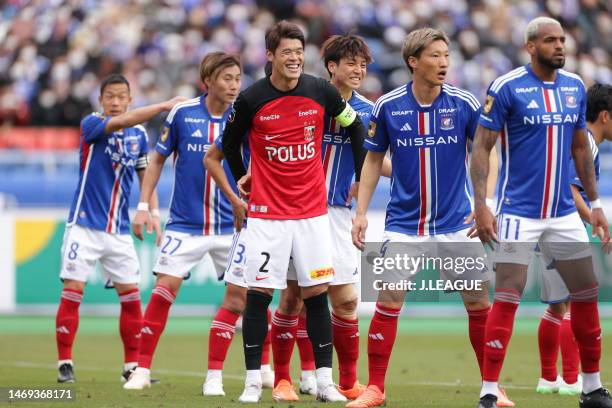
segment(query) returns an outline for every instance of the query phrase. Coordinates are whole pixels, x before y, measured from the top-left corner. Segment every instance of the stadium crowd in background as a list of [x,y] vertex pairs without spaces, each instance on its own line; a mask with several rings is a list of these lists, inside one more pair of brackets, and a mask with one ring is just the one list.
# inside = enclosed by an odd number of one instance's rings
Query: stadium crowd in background
[[[81,117],[96,107],[99,80],[112,72],[123,72],[133,85],[134,107],[157,102],[176,94],[192,97],[198,94],[198,64],[202,56],[210,51],[221,50],[240,54],[244,70],[243,83],[245,87],[262,76],[265,59],[263,35],[267,28],[280,18],[290,18],[300,23],[307,33],[306,71],[327,78],[318,54],[319,46],[329,35],[353,31],[365,37],[375,58],[362,89],[364,95],[374,100],[383,93],[407,81],[407,73],[398,54],[406,34],[417,26],[430,25],[442,29],[451,36],[453,61],[447,80],[483,98],[488,84],[500,74],[526,62],[528,57],[522,49],[522,29],[528,20],[539,15],[549,15],[562,21],[567,33],[567,69],[581,75],[588,87],[595,82],[612,83],[612,9],[609,2],[594,0],[505,1],[501,0],[362,0],[358,1],[272,0],[131,0],[119,1],[99,0],[9,0],[4,2],[0,18],[0,124],[47,126],[78,126]],[[153,135],[157,134],[161,122],[149,122]]]

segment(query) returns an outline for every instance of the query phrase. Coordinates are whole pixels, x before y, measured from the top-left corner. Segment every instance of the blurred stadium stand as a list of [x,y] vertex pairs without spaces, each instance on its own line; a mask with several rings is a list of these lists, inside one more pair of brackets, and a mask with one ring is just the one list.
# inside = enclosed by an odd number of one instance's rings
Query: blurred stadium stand
[[[97,106],[99,80],[112,72],[122,72],[131,81],[135,106],[157,102],[176,94],[192,97],[200,92],[198,66],[203,54],[218,49],[241,54],[244,71],[244,87],[263,75],[265,29],[280,18],[291,18],[301,24],[307,33],[306,71],[327,77],[318,52],[318,45],[331,34],[354,32],[366,37],[375,58],[363,87],[363,93],[372,99],[408,80],[408,74],[400,55],[401,41],[410,30],[427,24],[441,28],[451,36],[452,65],[447,81],[474,92],[482,101],[487,86],[494,78],[527,61],[527,56],[522,50],[523,30],[528,20],[539,15],[549,15],[562,21],[567,33],[567,54],[566,69],[579,73],[587,83],[612,83],[612,3],[608,0],[519,0],[515,1],[493,0],[353,0],[242,0],[234,1],[164,0],[67,0],[6,0],[1,2],[0,31],[0,196],[3,205],[26,207],[66,207],[70,204],[78,176],[78,125],[81,118]],[[612,196],[612,146],[602,146],[601,192]],[[164,172],[160,185],[161,204],[167,206],[172,180],[171,172]],[[155,142],[162,117],[148,124],[151,142]],[[386,189],[380,189],[373,204],[381,209],[386,203]]]

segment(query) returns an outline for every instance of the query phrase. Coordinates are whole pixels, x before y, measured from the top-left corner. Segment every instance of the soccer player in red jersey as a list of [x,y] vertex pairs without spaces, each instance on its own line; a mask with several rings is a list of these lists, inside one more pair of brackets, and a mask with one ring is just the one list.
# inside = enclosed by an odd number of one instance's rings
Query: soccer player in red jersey
[[[258,81],[240,94],[234,105],[234,110],[223,135],[223,151],[235,178],[243,189],[250,189],[246,246],[246,280],[249,287],[243,325],[245,360],[247,371],[244,393],[238,399],[242,402],[257,402],[261,397],[262,378],[260,370],[262,347],[267,331],[266,312],[275,289],[284,289],[287,285],[287,271],[291,256],[306,309],[308,334],[313,344],[317,382],[317,398],[326,401],[347,401],[338,391],[332,381],[332,330],[327,298],[327,288],[334,275],[331,250],[332,243],[327,212],[327,196],[322,159],[322,143],[325,113],[335,119],[347,132],[356,148],[352,150],[355,163],[356,182],[358,181],[363,159],[361,144],[366,133],[357,114],[342,98],[336,88],[326,81],[302,73],[304,61],[304,35],[297,25],[282,20],[266,32],[266,50],[272,69],[271,75]],[[242,137],[247,131],[251,155],[251,174],[247,176],[240,152]]]
[[[328,291],[332,307],[333,342],[338,358],[340,376],[338,390],[349,399],[354,399],[366,388],[357,382],[357,361],[359,353],[359,339],[357,313],[358,298],[354,285],[360,279],[356,249],[352,245],[350,232],[352,199],[360,183],[353,183],[354,167],[351,142],[343,128],[332,117],[326,116],[323,140],[323,161],[327,192],[327,202],[333,241],[333,265],[335,274]],[[299,399],[292,386],[289,371],[292,352],[297,341],[301,366],[300,393],[317,395],[312,346],[307,334],[305,314],[302,305],[300,290],[295,276],[295,268],[290,267],[287,289],[281,291],[278,307],[272,319],[272,344],[275,372],[275,388],[273,392],[275,399],[289,401]],[[323,59],[331,78],[330,83],[338,89],[341,95],[359,115],[363,123],[368,123],[373,104],[357,92],[366,76],[367,66],[372,60],[370,50],[363,38],[353,35],[337,35],[329,38],[322,46]]]

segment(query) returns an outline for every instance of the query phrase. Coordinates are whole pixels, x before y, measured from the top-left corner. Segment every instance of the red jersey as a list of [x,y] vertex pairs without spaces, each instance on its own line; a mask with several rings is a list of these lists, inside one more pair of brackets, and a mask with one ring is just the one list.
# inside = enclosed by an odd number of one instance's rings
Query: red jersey
[[[303,73],[295,89],[285,92],[274,89],[268,77],[258,81],[240,94],[234,105],[234,113],[228,120],[223,137],[224,152],[228,143],[234,147],[236,141],[240,142],[243,135],[248,131],[248,140],[251,157],[251,192],[248,205],[248,217],[275,219],[299,219],[316,217],[327,213],[327,194],[321,153],[325,114],[336,118],[345,126],[351,125],[358,116],[341,97],[336,88],[324,80]],[[238,172],[226,151],[227,158],[235,177],[242,176],[244,167],[241,160]]]

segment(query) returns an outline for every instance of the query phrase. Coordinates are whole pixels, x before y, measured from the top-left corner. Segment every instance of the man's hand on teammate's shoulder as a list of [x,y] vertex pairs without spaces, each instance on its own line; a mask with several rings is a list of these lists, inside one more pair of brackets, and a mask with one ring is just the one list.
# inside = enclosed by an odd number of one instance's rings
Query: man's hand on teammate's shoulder
[[175,96],[175,97],[171,99],[164,102],[163,101],[163,105],[164,111],[170,111],[176,104],[184,102],[189,99],[182,96]]
[[249,197],[251,190],[251,175],[249,174],[245,174],[237,183],[237,187],[241,196],[241,197],[246,198],[245,199]]
[[477,234],[482,243],[492,245],[493,242],[497,242],[497,229],[496,220],[493,214],[487,205],[481,205],[475,208],[474,214],[474,218]]
[[367,219],[365,215],[356,215],[352,220],[352,232],[351,230],[352,240],[353,244],[360,250],[363,251],[365,247],[365,235],[368,225]]
[[231,201],[233,215],[234,217],[234,226],[237,232],[241,231],[242,227],[246,218],[246,214],[248,207],[246,203],[240,199],[236,199]]
[[351,186],[349,190],[347,199],[346,204],[347,205],[351,205],[353,199],[357,200],[359,188],[359,182],[354,182]]

